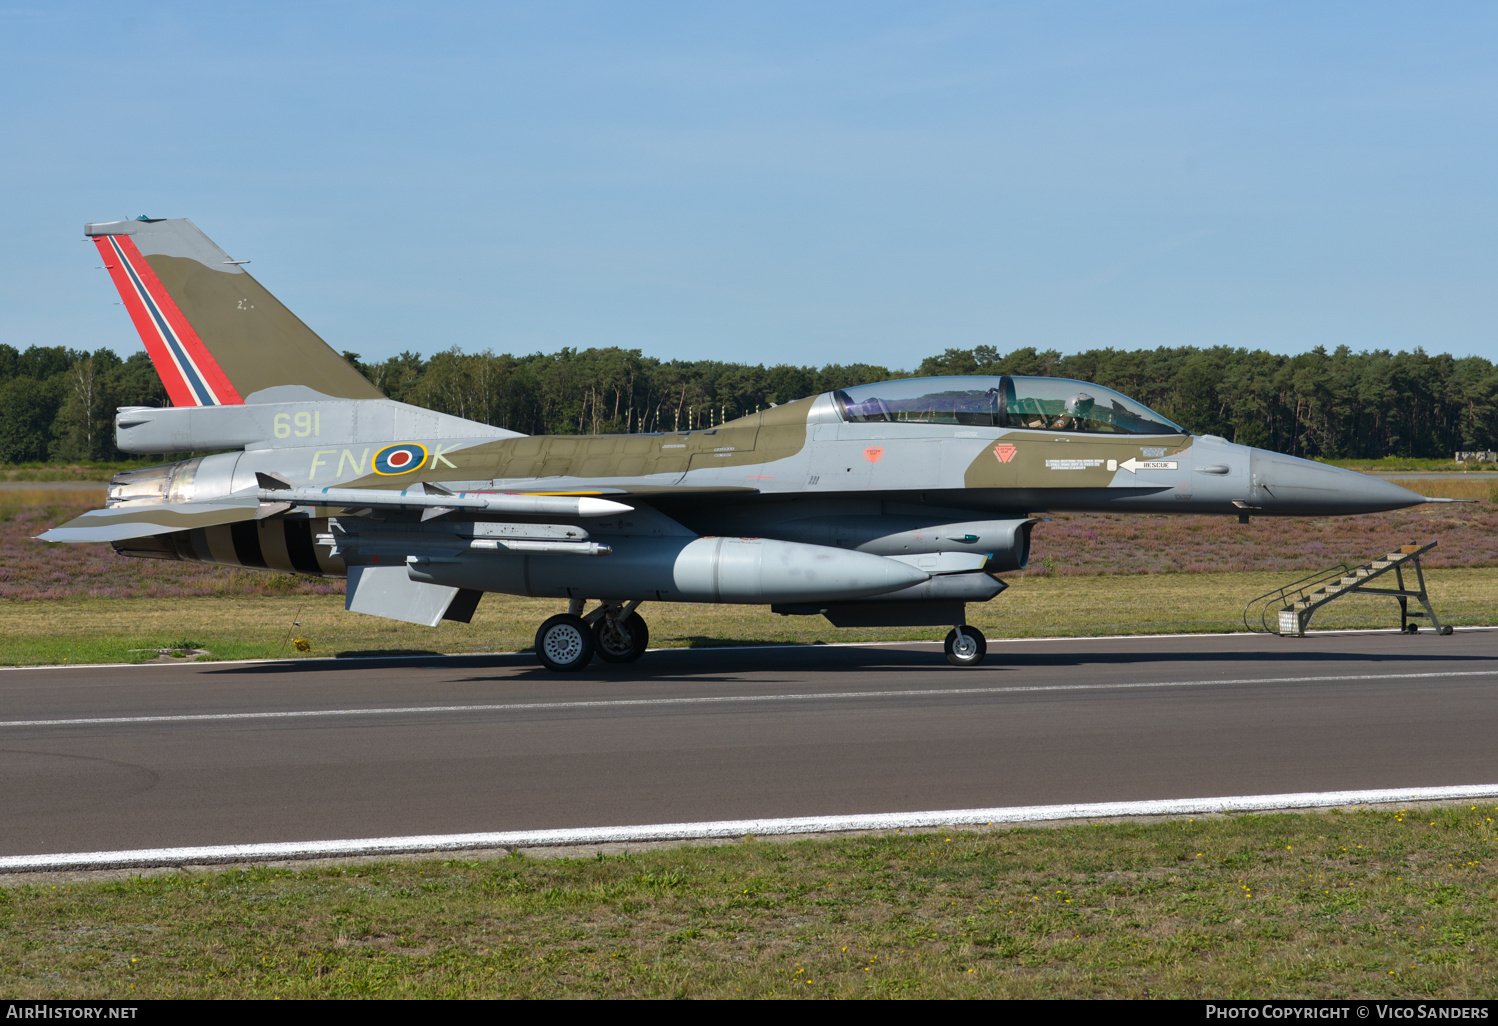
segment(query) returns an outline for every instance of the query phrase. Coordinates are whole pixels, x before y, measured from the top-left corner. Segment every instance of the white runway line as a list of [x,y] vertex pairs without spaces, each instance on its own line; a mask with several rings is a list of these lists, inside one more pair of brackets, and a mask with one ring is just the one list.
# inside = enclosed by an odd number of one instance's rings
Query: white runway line
[[1498,676],[1498,665],[1485,670],[1412,673],[1339,675],[1122,683],[1047,685],[1015,685],[998,687],[775,694],[644,699],[588,700],[580,701],[244,712],[240,713],[181,714],[0,721],[0,729],[274,720],[339,717],[510,712],[664,706],[678,706],[894,698],[915,698],[1061,692],[1302,683],[1322,683],[1413,680]]
[[1299,809],[1395,803],[1498,798],[1498,785],[1457,786],[1297,793],[1267,795],[874,814],[458,834],[48,854],[0,857],[0,872],[153,867],[464,850],[703,839],[922,828],[927,827],[1097,819],[1133,816],[1181,815]]

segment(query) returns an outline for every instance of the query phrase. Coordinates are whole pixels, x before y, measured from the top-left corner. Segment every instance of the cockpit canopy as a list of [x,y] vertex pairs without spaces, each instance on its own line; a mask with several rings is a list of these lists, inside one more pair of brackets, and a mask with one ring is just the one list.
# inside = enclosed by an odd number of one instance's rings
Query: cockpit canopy
[[1125,395],[1095,384],[1063,378],[1004,375],[914,378],[863,385],[833,393],[844,418],[851,423],[936,423],[1056,431],[1146,435],[1186,434],[1179,426]]

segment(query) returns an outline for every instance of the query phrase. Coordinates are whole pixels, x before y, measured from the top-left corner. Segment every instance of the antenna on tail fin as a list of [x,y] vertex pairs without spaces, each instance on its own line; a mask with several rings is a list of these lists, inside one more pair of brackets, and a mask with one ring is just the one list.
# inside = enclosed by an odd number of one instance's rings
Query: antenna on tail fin
[[203,406],[314,398],[380,399],[381,392],[243,269],[244,261],[233,260],[187,219],[137,220],[85,225],[85,234],[94,240],[174,406]]

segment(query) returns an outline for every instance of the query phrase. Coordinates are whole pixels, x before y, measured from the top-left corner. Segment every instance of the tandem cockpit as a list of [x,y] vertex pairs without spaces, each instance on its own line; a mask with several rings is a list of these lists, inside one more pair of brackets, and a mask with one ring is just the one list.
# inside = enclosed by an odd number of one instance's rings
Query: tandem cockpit
[[850,423],[923,423],[1089,433],[1143,435],[1186,435],[1187,431],[1142,404],[1114,390],[1091,383],[1065,378],[1005,375],[1001,376],[957,376],[902,379],[858,386],[833,393],[843,417]]

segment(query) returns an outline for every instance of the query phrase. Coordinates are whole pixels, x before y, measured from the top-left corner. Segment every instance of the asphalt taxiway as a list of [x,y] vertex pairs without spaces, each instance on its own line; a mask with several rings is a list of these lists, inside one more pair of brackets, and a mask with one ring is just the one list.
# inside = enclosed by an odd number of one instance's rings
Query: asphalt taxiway
[[1460,630],[1454,635],[1328,634],[1299,639],[1247,635],[995,642],[980,668],[953,669],[935,645],[656,650],[631,667],[596,663],[582,674],[554,676],[523,656],[0,670],[0,856],[270,842],[953,809],[1498,783],[1498,630]]

